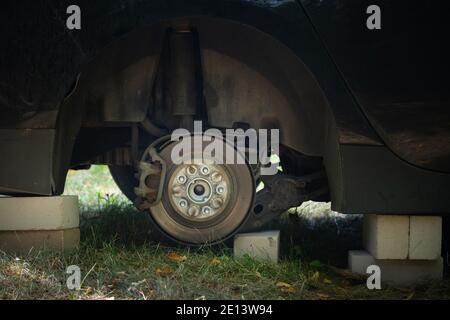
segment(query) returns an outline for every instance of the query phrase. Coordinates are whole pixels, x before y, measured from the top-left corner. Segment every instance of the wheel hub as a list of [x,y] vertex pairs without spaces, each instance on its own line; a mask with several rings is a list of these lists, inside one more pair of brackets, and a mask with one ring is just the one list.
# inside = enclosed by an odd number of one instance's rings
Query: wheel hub
[[185,218],[197,221],[204,221],[220,215],[228,205],[230,199],[231,185],[230,177],[224,166],[201,163],[185,165],[178,166],[169,180],[168,187],[169,197],[172,205],[176,212]]

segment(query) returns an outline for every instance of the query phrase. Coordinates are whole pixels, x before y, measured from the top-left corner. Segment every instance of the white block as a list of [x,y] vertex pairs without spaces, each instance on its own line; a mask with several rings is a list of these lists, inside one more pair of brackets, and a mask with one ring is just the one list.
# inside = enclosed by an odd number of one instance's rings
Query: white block
[[376,259],[405,259],[408,257],[409,249],[409,216],[393,215],[377,215],[372,214],[368,215],[364,215],[363,232],[363,240],[365,249]]
[[435,260],[376,260],[377,264],[380,266],[382,274],[382,281],[389,283],[401,285],[413,285],[432,280],[441,280],[443,277],[443,269],[444,265],[443,258],[441,257]]
[[373,265],[379,266],[381,271],[381,282],[394,285],[414,285],[431,280],[440,280],[443,276],[443,267],[444,263],[442,257],[435,260],[378,260],[372,257],[369,252],[361,251],[349,251],[349,268],[352,272],[363,275],[368,275],[366,272],[368,266]]
[[435,260],[441,256],[442,234],[442,218],[437,216],[411,216],[410,221],[409,255],[409,259]]
[[367,268],[369,266],[375,264],[375,260],[371,254],[366,251],[353,250],[348,252],[348,265],[351,272],[358,274],[366,274]]
[[279,258],[280,231],[268,231],[264,232],[254,233],[240,234],[236,235],[234,239],[234,256],[237,258],[243,257],[244,255],[248,255],[255,258],[277,262]]
[[0,198],[0,231],[19,231],[42,230],[58,230],[75,228],[79,228],[79,214],[78,197],[74,196],[60,196],[56,197],[10,197]]

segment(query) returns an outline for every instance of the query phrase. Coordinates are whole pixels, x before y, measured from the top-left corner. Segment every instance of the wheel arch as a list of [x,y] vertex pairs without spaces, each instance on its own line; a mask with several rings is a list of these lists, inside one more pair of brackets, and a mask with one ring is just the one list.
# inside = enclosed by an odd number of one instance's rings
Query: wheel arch
[[[129,79],[139,79],[136,86],[130,88],[133,97],[140,89],[152,86],[165,29],[176,21],[187,22],[198,28],[202,52],[203,64],[206,68],[204,93],[208,108],[209,119],[214,126],[229,127],[236,121],[249,123],[254,128],[281,128],[281,143],[306,155],[329,158],[326,162],[333,190],[342,190],[342,177],[340,173],[339,144],[381,144],[348,92],[334,65],[309,24],[294,25],[292,21],[283,21],[279,15],[265,12],[260,8],[254,12],[267,18],[264,26],[254,21],[262,21],[253,17],[251,21],[245,21],[242,15],[238,17],[222,17],[200,14],[182,15],[156,21],[152,24],[134,30],[103,49],[84,67],[78,92],[74,95],[78,105],[89,106],[88,111],[97,110],[97,116],[102,116],[109,121],[139,121],[147,110],[141,99],[129,99],[126,104],[119,100],[117,104],[105,103],[112,100],[105,95],[112,86],[104,85],[104,90],[97,91],[95,100],[90,98],[91,85],[109,77],[112,84],[127,83]],[[137,76],[142,66],[147,70],[148,78]],[[278,28],[269,30],[276,22],[282,23]],[[232,79],[232,72],[239,72],[240,77]],[[140,43],[137,51],[133,49],[132,43]],[[292,32],[289,37],[283,32]],[[69,101],[64,105],[75,105]],[[61,143],[67,151],[68,145]],[[64,128],[64,120],[59,125]]]

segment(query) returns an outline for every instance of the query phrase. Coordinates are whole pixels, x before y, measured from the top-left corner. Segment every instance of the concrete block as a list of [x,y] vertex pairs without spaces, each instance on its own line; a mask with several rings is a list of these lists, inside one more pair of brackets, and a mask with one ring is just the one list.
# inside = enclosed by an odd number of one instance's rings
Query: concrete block
[[367,275],[366,272],[368,266],[373,265],[379,266],[381,271],[381,281],[386,284],[407,286],[416,285],[429,280],[440,280],[443,276],[443,267],[444,263],[442,257],[435,260],[379,260],[372,257],[369,252],[359,251],[349,251],[349,269],[353,272],[358,274]]
[[375,264],[375,260],[373,257],[369,252],[361,250],[354,250],[348,252],[348,265],[351,272],[358,274],[362,274],[366,275],[367,267]]
[[234,239],[234,255],[237,259],[245,255],[248,255],[255,258],[265,260],[269,260],[274,262],[278,262],[279,256],[280,231],[268,231],[264,232],[254,233],[240,234],[236,235]]
[[41,250],[45,249],[55,251],[63,251],[67,252],[75,249],[78,247],[80,238],[80,232],[79,228],[73,228],[71,229],[60,230],[24,231],[0,231],[0,250],[7,252],[21,253],[25,254],[33,250]]
[[409,259],[431,260],[435,260],[441,257],[442,235],[442,217],[436,216],[411,216],[410,219],[409,253]]
[[42,230],[56,230],[78,228],[79,224],[79,212],[78,197],[74,196],[60,196],[56,197],[4,197],[0,198],[0,231],[19,231]]
[[444,264],[442,256],[435,260],[377,260],[376,263],[380,266],[382,274],[382,281],[398,285],[413,285],[432,280],[442,280],[443,276],[443,268]]
[[363,241],[364,247],[375,259],[405,259],[408,257],[409,249],[409,216],[393,215],[365,215],[363,223]]

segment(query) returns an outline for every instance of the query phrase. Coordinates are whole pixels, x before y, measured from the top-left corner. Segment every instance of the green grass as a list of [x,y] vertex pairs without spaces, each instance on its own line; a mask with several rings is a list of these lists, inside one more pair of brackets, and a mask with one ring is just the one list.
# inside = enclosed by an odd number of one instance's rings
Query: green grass
[[[161,236],[154,230],[148,215],[137,211],[115,186],[105,167],[95,167],[89,171],[70,173],[65,194],[79,194],[81,206],[81,244],[79,250],[66,254],[32,251],[27,255],[17,256],[0,253],[0,299],[7,299],[450,299],[450,281],[437,282],[414,288],[397,288],[384,286],[382,291],[369,291],[365,285],[365,279],[348,273],[344,270],[347,250],[359,248],[361,223],[359,216],[345,216],[332,212],[327,204],[308,203],[268,226],[282,230],[281,262],[277,264],[247,258],[236,260],[227,244],[204,248],[190,248],[170,247],[160,244]],[[66,288],[66,267],[77,264],[81,269],[83,281],[81,291],[71,291]]]

